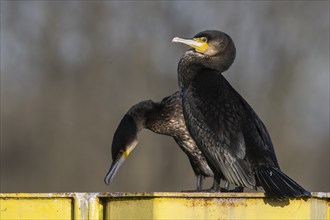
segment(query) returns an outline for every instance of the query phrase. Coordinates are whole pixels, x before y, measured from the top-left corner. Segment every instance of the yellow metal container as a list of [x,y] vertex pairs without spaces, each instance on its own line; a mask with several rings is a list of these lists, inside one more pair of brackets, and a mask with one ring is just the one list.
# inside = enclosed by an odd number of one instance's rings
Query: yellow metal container
[[313,197],[305,200],[301,199],[293,199],[285,201],[275,201],[264,197],[263,193],[156,193],[60,193],[38,194],[28,194],[18,193],[0,194],[0,219],[6,220],[9,219],[326,219],[330,220],[330,193],[313,193]]

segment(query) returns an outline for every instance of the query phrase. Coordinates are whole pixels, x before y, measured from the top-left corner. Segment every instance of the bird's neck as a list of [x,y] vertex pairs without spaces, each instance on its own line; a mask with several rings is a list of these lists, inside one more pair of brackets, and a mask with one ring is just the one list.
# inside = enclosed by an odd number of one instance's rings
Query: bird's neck
[[212,72],[217,74],[221,74],[223,72],[228,69],[225,66],[221,65],[221,60],[217,60],[216,58],[212,58],[208,59],[204,57],[202,57],[195,53],[190,52],[192,51],[187,51],[180,60],[178,66],[178,79],[181,90],[186,90],[197,76],[198,75],[204,72],[208,72],[208,73]]
[[202,66],[194,64],[182,65],[179,64],[178,71],[178,79],[181,90],[183,90],[187,89],[194,78],[196,77],[197,73],[201,71]]

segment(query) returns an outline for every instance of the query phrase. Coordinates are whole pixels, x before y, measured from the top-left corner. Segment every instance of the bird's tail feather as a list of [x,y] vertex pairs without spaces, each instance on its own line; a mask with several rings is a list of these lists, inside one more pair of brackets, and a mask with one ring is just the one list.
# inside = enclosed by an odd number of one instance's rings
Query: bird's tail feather
[[256,172],[256,177],[259,184],[257,185],[260,185],[264,188],[266,195],[275,198],[282,200],[281,199],[300,197],[311,197],[311,193],[310,192],[306,190],[293,180],[285,174],[278,169],[276,168],[268,168],[264,169],[261,169]]

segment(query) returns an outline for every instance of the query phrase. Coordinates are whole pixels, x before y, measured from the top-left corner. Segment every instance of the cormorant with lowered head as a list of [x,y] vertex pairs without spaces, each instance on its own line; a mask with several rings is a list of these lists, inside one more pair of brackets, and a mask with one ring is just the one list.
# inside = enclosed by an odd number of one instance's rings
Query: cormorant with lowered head
[[[112,155],[113,161],[109,170],[105,178],[105,183],[109,184],[121,165],[138,143],[138,133],[145,128],[157,133],[173,137],[176,142],[188,157],[194,172],[197,177],[197,189],[194,191],[207,191],[202,189],[202,182],[205,177],[213,177],[213,173],[209,167],[204,156],[190,136],[184,121],[182,110],[182,102],[179,92],[175,92],[175,93],[165,98],[160,102],[154,102],[150,100],[143,101],[131,107],[123,118],[114,134],[112,145]],[[240,192],[244,189],[240,187],[228,191],[228,187],[220,188],[219,183],[220,180],[215,180],[211,189],[214,191],[223,191]]]

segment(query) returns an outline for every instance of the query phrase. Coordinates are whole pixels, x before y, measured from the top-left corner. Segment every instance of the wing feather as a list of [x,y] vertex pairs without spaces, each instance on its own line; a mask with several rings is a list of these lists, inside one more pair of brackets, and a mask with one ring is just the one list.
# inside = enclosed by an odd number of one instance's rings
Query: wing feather
[[[252,188],[255,186],[255,179],[249,162],[245,160],[246,152],[246,148],[244,140],[244,136],[239,125],[240,116],[233,113],[235,112],[232,108],[237,106],[230,105],[222,106],[221,103],[212,103],[212,99],[201,99],[195,96],[193,99],[183,97],[183,103],[185,118],[187,118],[187,125],[194,139],[207,159],[209,163],[218,170],[221,171],[228,181],[236,185]],[[212,114],[209,113],[211,109]]]

